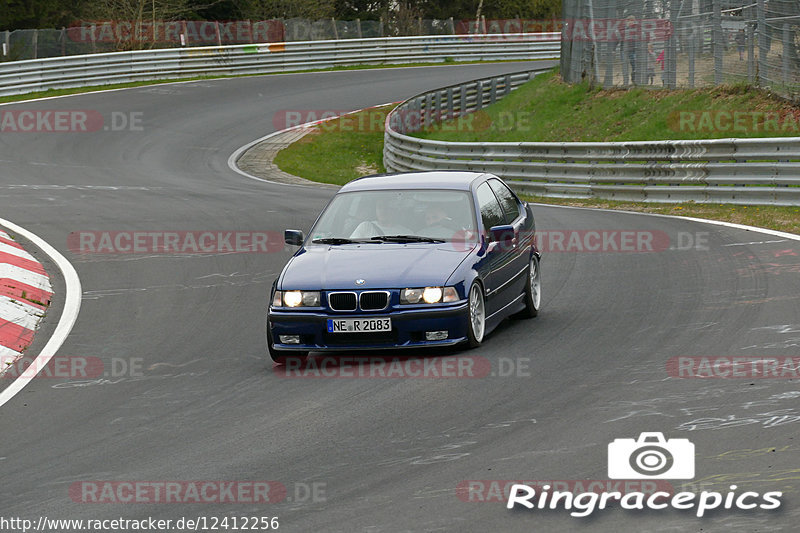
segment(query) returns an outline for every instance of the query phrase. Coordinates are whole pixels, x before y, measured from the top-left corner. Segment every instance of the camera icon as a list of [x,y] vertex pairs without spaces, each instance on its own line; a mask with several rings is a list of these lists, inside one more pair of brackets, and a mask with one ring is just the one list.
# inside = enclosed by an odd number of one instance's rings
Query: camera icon
[[637,439],[616,439],[608,445],[608,475],[610,479],[694,479],[695,463],[694,444],[687,439],[675,439],[665,440],[663,433],[657,432],[642,432]]

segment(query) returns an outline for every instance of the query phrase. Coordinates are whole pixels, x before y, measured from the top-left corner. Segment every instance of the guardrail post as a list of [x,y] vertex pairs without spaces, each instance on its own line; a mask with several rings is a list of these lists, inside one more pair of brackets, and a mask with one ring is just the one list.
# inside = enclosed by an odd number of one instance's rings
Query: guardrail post
[[62,27],[59,38],[61,46],[61,55],[64,56],[66,55],[66,28]]
[[221,39],[221,34],[218,21],[215,21],[215,32],[217,43],[218,46],[222,46]]
[[753,24],[748,24],[747,35],[748,48],[747,53],[747,74],[749,82],[754,83],[755,79],[756,66],[755,65],[755,29]]
[[476,111],[481,109],[483,105],[483,83],[479,79],[476,83],[476,98],[475,109]]
[[723,72],[724,35],[722,31],[721,20],[721,13],[720,0],[712,0],[712,42],[714,58],[714,82],[716,86],[722,84],[723,78]]
[[442,106],[441,101],[441,91],[436,91],[434,98],[434,107],[432,120],[439,121],[441,120],[441,110]]
[[512,85],[511,76],[507,74],[504,78],[504,88],[502,97],[504,97],[508,95],[511,91],[511,83]]
[[335,41],[339,39],[338,35],[338,31],[334,17],[331,17],[331,24],[333,32],[334,37]]
[[494,104],[496,102],[497,98],[497,78],[495,77],[496,78],[492,78],[490,85],[490,104]]
[[666,84],[668,88],[675,88],[677,85],[677,49],[678,41],[675,29],[678,25],[679,6],[679,2],[670,2],[670,23],[672,30],[667,42],[667,55],[669,56],[665,62],[665,74],[668,80]]
[[456,31],[455,33],[454,20],[452,16],[448,18],[448,28],[451,35],[455,35]]
[[362,38],[362,31],[360,18],[357,18],[356,20],[356,24],[357,34],[358,38]]
[[693,26],[692,31],[691,38],[689,39],[688,54],[688,86],[693,89],[695,85],[695,66],[696,52],[697,40],[695,34],[697,30],[696,26]]
[[33,32],[32,37],[33,59],[37,59],[38,57],[38,29],[34,29]]
[[459,116],[463,116],[466,112],[466,105],[467,107],[466,98],[466,84],[460,84],[459,111]]
[[447,112],[446,119],[454,119],[454,104],[453,99],[454,93],[452,87],[447,87]]
[[765,17],[765,0],[757,0],[757,23],[759,46],[758,71],[758,85],[765,88],[768,84],[768,75],[767,56],[768,52],[767,37],[767,29]]
[[2,48],[3,55],[6,59],[10,57],[10,31],[6,30],[5,32],[5,36],[3,44],[3,50]]
[[424,125],[426,128],[430,125],[431,121],[432,97],[431,93],[427,93],[425,99],[424,123]]
[[794,44],[792,41],[792,35],[789,24],[784,23],[782,29],[783,44],[782,57],[782,67],[783,73],[782,80],[784,85],[788,85],[790,81],[791,63],[790,59],[791,59],[789,51]]

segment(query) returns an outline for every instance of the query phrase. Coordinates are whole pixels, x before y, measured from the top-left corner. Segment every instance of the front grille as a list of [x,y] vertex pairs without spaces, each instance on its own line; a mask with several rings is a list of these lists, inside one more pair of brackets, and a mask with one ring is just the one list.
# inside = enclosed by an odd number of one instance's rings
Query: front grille
[[388,292],[364,292],[360,294],[360,309],[367,311],[382,310],[388,306]]
[[330,308],[335,311],[355,311],[357,307],[357,301],[356,294],[352,292],[338,292],[329,294],[328,299]]

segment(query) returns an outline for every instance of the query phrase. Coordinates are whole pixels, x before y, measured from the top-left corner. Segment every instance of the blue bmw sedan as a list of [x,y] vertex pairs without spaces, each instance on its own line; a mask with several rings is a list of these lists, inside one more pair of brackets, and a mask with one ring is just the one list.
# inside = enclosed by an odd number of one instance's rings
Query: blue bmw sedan
[[478,346],[489,332],[508,316],[535,317],[541,304],[540,255],[534,240],[535,223],[531,207],[520,199],[496,176],[482,173],[442,171],[365,176],[347,183],[329,202],[306,237],[299,230],[285,230],[285,243],[300,246],[273,284],[266,324],[268,349],[273,359],[280,362],[290,355],[305,356],[310,351],[378,349],[457,345]]

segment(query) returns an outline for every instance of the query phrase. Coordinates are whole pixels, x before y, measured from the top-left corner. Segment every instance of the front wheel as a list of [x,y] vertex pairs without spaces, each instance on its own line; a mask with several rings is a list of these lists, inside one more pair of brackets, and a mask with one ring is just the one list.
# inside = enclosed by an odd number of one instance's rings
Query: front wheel
[[468,305],[469,318],[468,331],[468,344],[471,349],[480,345],[483,339],[485,331],[485,321],[486,317],[483,293],[481,286],[478,282],[473,282],[469,292]]
[[525,308],[517,315],[522,318],[532,318],[538,315],[541,305],[541,282],[540,267],[538,258],[535,255],[530,259],[529,270],[524,294]]
[[293,350],[289,351],[285,350],[276,350],[273,346],[274,343],[269,322],[266,323],[266,336],[268,351],[273,361],[279,364],[285,364],[288,359],[296,358],[297,359],[304,359],[308,356],[308,351],[297,351]]

